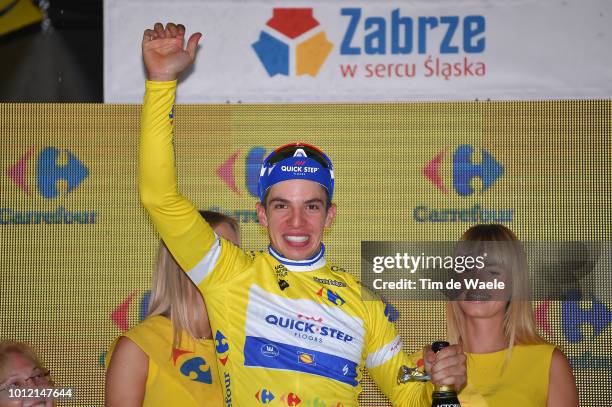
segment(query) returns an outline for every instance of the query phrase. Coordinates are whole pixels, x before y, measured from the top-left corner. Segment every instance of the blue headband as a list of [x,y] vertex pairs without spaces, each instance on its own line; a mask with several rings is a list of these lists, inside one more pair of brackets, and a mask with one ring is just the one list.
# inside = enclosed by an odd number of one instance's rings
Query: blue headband
[[266,159],[262,165],[258,186],[258,194],[261,202],[263,202],[267,191],[270,187],[280,182],[288,180],[300,179],[312,181],[321,185],[326,189],[329,201],[332,199],[334,187],[334,179],[333,168],[329,159],[324,153],[320,152],[320,157],[329,165],[325,166],[320,162],[307,156],[305,151],[309,148],[300,148],[300,145],[295,145],[295,151],[292,157],[285,158],[270,165],[270,161],[283,147],[271,153]]

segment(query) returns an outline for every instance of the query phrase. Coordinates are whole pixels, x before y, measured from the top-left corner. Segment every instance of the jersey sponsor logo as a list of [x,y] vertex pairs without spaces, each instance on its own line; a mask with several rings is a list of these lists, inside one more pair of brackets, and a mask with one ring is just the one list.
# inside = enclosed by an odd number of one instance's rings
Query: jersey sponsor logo
[[228,360],[229,344],[226,338],[221,331],[217,330],[215,337],[215,348],[217,356],[221,364],[225,366]]
[[264,356],[271,357],[275,357],[279,355],[279,351],[277,347],[275,345],[271,344],[263,344],[261,348],[261,352]]
[[385,304],[384,314],[387,318],[389,322],[393,323],[397,321],[399,318],[399,312],[394,306],[387,302],[383,300]]
[[325,320],[321,317],[317,317],[304,315],[300,313],[298,313],[297,316],[298,319],[307,321],[311,321],[321,323],[325,322],[323,321]]
[[322,287],[321,288],[317,293],[320,297],[325,298],[334,305],[341,306],[345,304],[345,300],[337,293],[329,289]]
[[226,407],[231,407],[232,405],[232,398],[231,381],[231,377],[229,373],[228,372],[224,372],[224,385],[225,389],[224,400]]
[[267,404],[271,403],[274,399],[275,397],[273,393],[269,390],[267,389],[260,389],[255,395],[255,399],[262,404]]
[[339,341],[346,342],[350,342],[353,340],[352,336],[336,328],[324,325],[319,325],[300,320],[270,314],[265,317],[265,321],[269,324],[277,327],[294,331],[306,333],[319,336],[333,338]]
[[316,365],[315,360],[315,356],[312,354],[304,352],[299,352],[298,355],[298,363],[300,363],[310,365]]
[[173,125],[174,118],[175,106],[173,105],[169,113],[168,117],[171,125]]
[[[329,279],[324,279],[316,277],[312,277],[314,281],[320,284],[336,286],[337,287],[346,287],[346,283],[345,283],[341,281]],[[332,271],[333,269],[335,267],[332,267]]]
[[[247,312],[245,323],[245,333],[247,337],[261,338],[259,346],[251,350],[257,353],[257,358],[278,359],[283,355],[281,350],[279,356],[271,357],[265,355],[272,355],[277,350],[262,353],[262,346],[283,344],[293,346],[307,353],[314,354],[310,350],[340,357],[344,360],[349,360],[356,363],[360,362],[364,344],[364,327],[363,320],[357,315],[350,315],[342,308],[321,301],[315,292],[304,292],[312,298],[293,299],[266,291],[254,284],[249,290]],[[296,351],[287,356],[293,363],[297,364]],[[316,356],[317,366],[320,362]]]
[[[273,343],[266,338],[262,338],[247,336],[244,349],[244,365],[271,369],[288,370],[306,373],[329,378],[353,386],[357,386],[357,363],[335,355],[301,347],[277,342]],[[273,357],[269,357],[261,352],[262,345],[271,346],[278,350],[278,355]]]
[[292,392],[288,392],[290,393],[284,394],[281,396],[281,400],[286,403],[287,406],[296,406],[300,404],[301,400],[298,395]]

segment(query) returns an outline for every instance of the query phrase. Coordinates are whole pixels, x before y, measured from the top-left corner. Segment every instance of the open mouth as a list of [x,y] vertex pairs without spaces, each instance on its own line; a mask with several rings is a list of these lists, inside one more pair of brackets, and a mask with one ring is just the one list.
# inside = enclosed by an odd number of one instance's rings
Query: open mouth
[[305,244],[309,241],[309,236],[307,235],[285,235],[284,237],[286,241],[290,243],[292,245],[301,246]]
[[465,301],[488,301],[492,299],[491,295],[481,291],[468,291],[465,297]]

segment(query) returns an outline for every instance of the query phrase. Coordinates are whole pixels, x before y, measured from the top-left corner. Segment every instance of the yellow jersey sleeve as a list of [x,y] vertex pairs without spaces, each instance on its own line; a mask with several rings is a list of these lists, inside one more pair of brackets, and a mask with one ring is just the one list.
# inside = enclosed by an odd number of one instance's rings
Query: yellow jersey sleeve
[[158,232],[179,264],[192,280],[202,289],[228,280],[245,268],[250,261],[250,257],[232,244],[218,237],[190,201],[178,192],[174,154],[173,137],[174,106],[176,87],[176,81],[164,82],[147,81],[144,102],[141,115],[141,135],[139,149],[139,159],[138,178],[140,198]]
[[401,338],[397,332],[393,322],[394,307],[379,300],[366,300],[365,304],[369,318],[369,326],[366,344],[367,355],[365,365],[370,375],[381,390],[388,398],[394,406],[430,406],[432,401],[431,397],[433,388],[429,383],[420,383],[412,382],[401,384],[397,383],[398,372],[403,365],[412,367],[416,366],[402,350],[403,345]]

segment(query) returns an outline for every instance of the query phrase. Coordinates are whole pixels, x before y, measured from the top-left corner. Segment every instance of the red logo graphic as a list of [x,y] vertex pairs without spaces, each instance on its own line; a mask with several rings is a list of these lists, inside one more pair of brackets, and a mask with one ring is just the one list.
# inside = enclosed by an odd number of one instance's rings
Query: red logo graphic
[[323,323],[324,321],[325,320],[321,317],[317,317],[307,316],[300,313],[298,313],[297,316],[298,319],[303,320],[316,322]]

